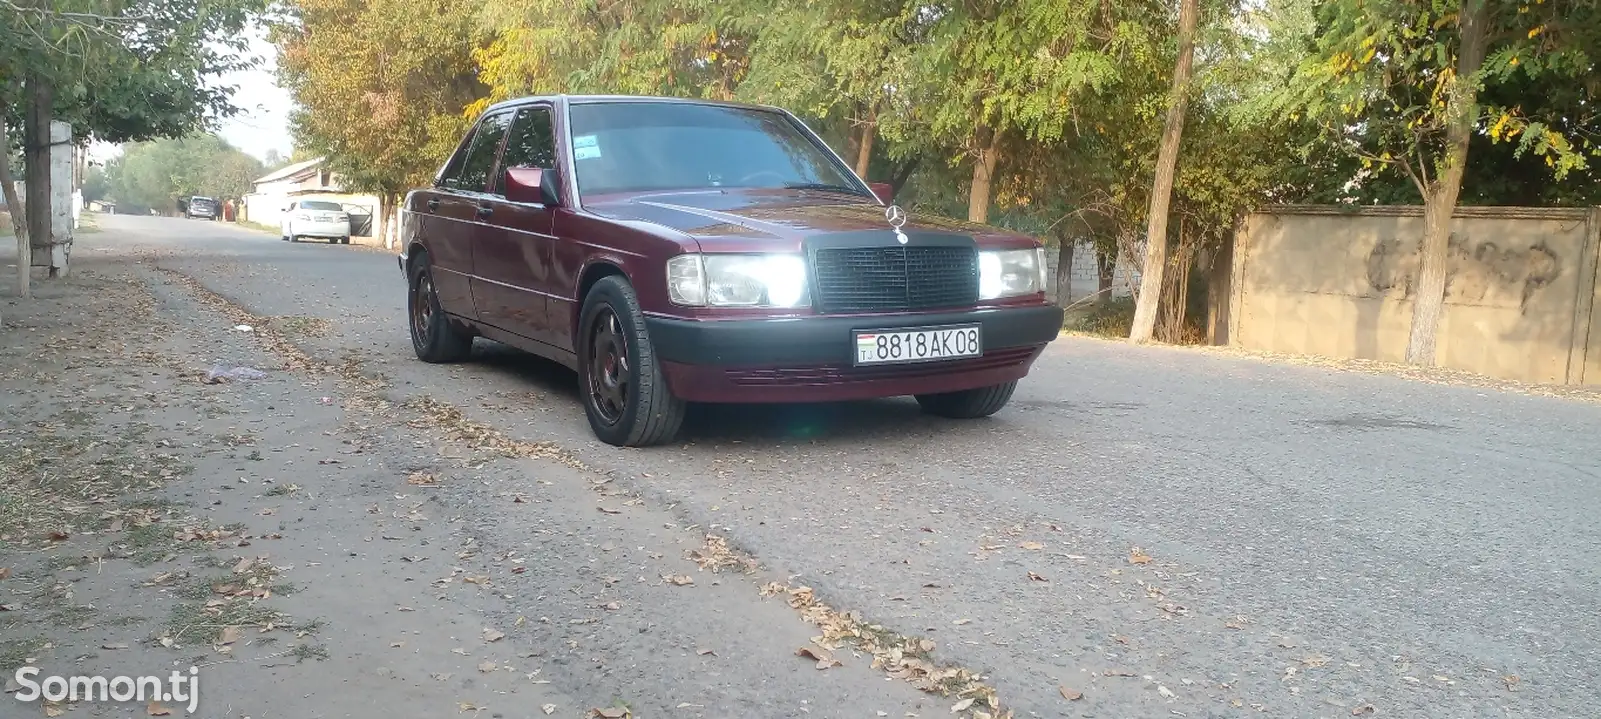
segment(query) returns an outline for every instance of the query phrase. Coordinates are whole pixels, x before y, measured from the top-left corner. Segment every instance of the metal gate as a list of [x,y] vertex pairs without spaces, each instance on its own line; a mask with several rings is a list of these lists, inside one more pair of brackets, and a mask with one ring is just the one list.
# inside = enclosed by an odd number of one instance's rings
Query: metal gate
[[352,236],[373,237],[372,225],[373,213],[371,206],[345,203],[341,205],[348,215]]

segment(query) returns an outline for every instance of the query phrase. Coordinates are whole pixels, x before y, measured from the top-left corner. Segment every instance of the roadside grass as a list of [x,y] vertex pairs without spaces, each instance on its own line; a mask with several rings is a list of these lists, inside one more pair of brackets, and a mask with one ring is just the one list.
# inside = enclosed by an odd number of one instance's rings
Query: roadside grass
[[36,657],[36,653],[46,648],[50,643],[48,639],[42,635],[20,639],[0,640],[0,670],[9,677],[16,669],[25,665],[28,659]]
[[1069,312],[1064,319],[1064,328],[1070,332],[1108,338],[1127,338],[1131,329],[1136,304],[1132,297],[1123,296],[1112,298],[1104,302],[1088,304]]
[[239,221],[234,224],[242,228],[248,229],[281,237],[282,229],[279,227],[245,220],[247,221]]
[[[186,576],[173,593],[181,600],[172,610],[170,617],[152,640],[163,645],[227,644],[242,638],[246,630],[254,630],[257,635],[279,630],[291,631],[301,636],[313,633],[322,626],[316,621],[296,625],[288,614],[266,604],[271,597],[295,592],[299,589],[290,583],[277,582],[279,569],[267,561],[247,558],[234,563],[226,572]],[[214,558],[213,566],[229,564],[219,558]]]

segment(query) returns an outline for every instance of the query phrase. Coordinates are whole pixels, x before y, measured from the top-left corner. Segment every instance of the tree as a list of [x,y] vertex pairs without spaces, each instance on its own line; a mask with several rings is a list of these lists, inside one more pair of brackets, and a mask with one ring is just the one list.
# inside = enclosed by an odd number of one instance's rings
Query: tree
[[469,120],[463,110],[486,94],[486,88],[479,82],[471,53],[481,44],[474,13],[479,5],[445,0],[297,0],[296,13],[273,28],[273,38],[280,51],[279,76],[299,108],[290,115],[297,151],[326,155],[329,168],[343,177],[348,189],[373,192],[380,197],[378,232],[392,247],[395,209],[400,194],[429,181],[457,143]]
[[104,168],[98,165],[92,165],[85,170],[81,191],[85,202],[93,202],[105,199],[109,191],[109,185]]
[[24,209],[12,189],[9,168],[0,168],[0,177],[18,229],[20,290],[27,296],[33,244],[50,245],[48,172],[41,166],[48,158],[47,135],[52,118],[72,124],[76,137],[118,142],[181,135],[239,110],[230,101],[232,88],[212,86],[210,78],[254,64],[240,55],[248,45],[243,29],[267,0],[97,0],[0,0],[0,145],[10,148],[9,128],[24,128],[30,168],[28,223],[16,223]]
[[1149,342],[1154,331],[1164,269],[1167,262],[1168,230],[1168,214],[1189,94],[1189,86],[1193,63],[1194,39],[1199,12],[1198,0],[1182,0],[1178,30],[1178,55],[1172,81],[1172,91],[1160,147],[1148,214],[1145,261],[1142,266],[1142,279],[1130,335],[1132,342]]
[[165,139],[124,145],[122,154],[108,163],[106,178],[109,193],[119,204],[134,212],[146,212],[152,209],[164,212],[174,207],[180,198],[198,195],[221,199],[241,197],[251,189],[253,180],[266,173],[260,161],[214,135],[205,134],[176,139]]
[[[1595,70],[1593,52],[1601,35],[1601,17],[1593,0],[1439,0],[1431,4],[1393,0],[1335,0],[1319,7],[1312,51],[1284,93],[1284,110],[1293,117],[1303,113],[1317,119],[1328,138],[1374,173],[1397,169],[1412,183],[1424,204],[1424,227],[1406,358],[1412,364],[1433,365],[1438,321],[1443,306],[1450,225],[1468,172],[1470,152],[1477,134],[1495,142],[1514,142],[1514,157],[1530,153],[1542,158],[1556,180],[1588,167],[1587,158],[1601,151],[1579,128],[1589,124],[1569,112],[1549,112],[1565,103],[1524,102],[1531,87],[1592,86]],[[1594,119],[1593,105],[1577,113]]]

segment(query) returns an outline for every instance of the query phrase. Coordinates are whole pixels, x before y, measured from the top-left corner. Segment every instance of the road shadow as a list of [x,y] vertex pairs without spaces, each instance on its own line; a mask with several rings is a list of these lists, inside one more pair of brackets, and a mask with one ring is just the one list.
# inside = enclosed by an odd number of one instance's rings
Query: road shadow
[[[900,438],[912,432],[942,428],[946,431],[988,424],[989,420],[955,423],[922,414],[916,402],[908,396],[864,401],[786,404],[690,404],[679,442],[770,442],[775,444],[847,438],[854,442]],[[481,340],[475,345],[471,363],[500,377],[530,386],[536,391],[568,404],[577,421],[582,421],[584,411],[580,395],[580,380],[576,372],[550,360],[496,342]]]

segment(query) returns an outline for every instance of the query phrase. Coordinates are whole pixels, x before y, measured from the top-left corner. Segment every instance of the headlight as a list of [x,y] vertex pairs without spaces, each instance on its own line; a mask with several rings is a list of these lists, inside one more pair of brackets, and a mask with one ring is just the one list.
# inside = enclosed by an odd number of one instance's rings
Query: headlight
[[1045,263],[1043,247],[1020,250],[989,250],[980,252],[980,295],[982,299],[994,299],[1031,294],[1043,291],[1045,285],[1044,274]]
[[691,253],[673,257],[667,263],[668,295],[674,304],[689,306],[735,306],[792,308],[804,305],[807,300],[807,280],[804,260],[797,254],[697,254]]

